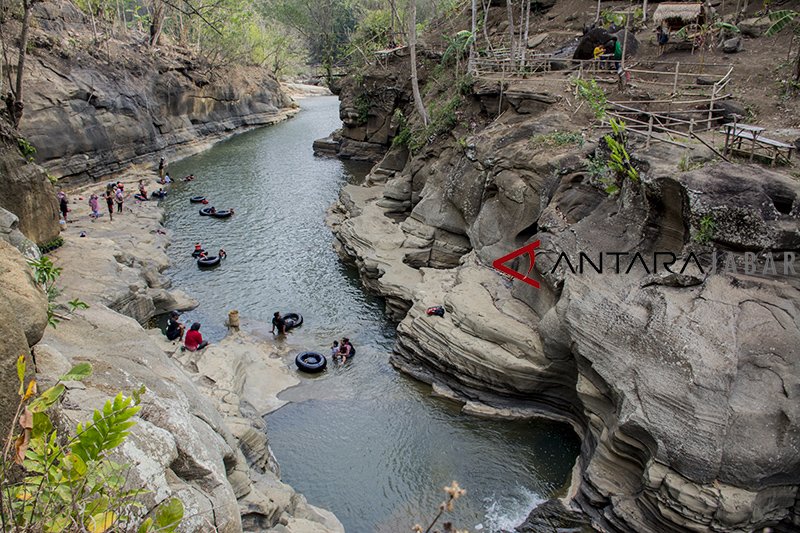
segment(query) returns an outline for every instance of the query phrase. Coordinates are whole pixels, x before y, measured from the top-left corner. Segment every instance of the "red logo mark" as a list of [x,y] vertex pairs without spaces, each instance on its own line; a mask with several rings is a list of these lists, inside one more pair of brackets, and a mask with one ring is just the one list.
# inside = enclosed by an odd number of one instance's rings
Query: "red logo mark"
[[[535,280],[528,277],[534,267],[535,259],[535,249],[541,244],[538,239],[537,241],[522,247],[496,260],[491,265],[498,270],[530,285],[537,289],[540,288],[540,284]],[[523,275],[505,264],[526,253],[529,254],[529,267],[527,273]]]

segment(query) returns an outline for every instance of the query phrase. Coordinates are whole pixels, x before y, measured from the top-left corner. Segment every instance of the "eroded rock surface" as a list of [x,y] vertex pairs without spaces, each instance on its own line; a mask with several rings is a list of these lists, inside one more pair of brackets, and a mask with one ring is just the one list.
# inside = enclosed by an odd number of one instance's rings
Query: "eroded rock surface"
[[[604,147],[588,142],[555,146],[545,141],[555,131],[576,131],[570,116],[560,113],[553,99],[537,111],[510,109],[462,142],[459,131],[428,146],[395,170],[379,162],[363,187],[346,186],[329,219],[339,251],[357,264],[366,286],[387,296],[387,312],[400,321],[393,365],[433,385],[434,393],[462,402],[464,413],[510,418],[543,415],[569,420],[584,439],[571,500],[600,528],[625,531],[661,531],[669,529],[747,531],[774,524],[797,528],[796,494],[800,483],[800,414],[797,403],[800,352],[800,281],[793,258],[800,258],[800,183],[786,175],[756,166],[707,163],[711,154],[696,149],[699,170],[678,172],[679,151],[660,145],[634,150],[642,180],[622,183],[621,193],[610,197],[588,167],[587,156],[602,156]],[[538,240],[533,277],[542,284],[540,289],[507,278],[489,266],[499,256]],[[615,257],[606,256],[603,274],[578,268],[581,251],[596,263],[601,252],[623,252],[621,273],[613,273]],[[427,316],[426,307],[444,305],[445,317]],[[630,259],[637,251],[648,259],[628,270]],[[511,264],[520,273],[529,270],[524,256]],[[676,257],[674,273],[663,268],[669,253]],[[697,258],[679,272],[691,253]],[[490,98],[488,88],[474,98]]]

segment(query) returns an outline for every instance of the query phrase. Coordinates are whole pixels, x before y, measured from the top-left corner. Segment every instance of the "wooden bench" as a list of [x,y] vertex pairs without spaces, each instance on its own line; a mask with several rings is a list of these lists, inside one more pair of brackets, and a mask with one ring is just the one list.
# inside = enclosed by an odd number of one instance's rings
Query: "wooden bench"
[[[761,135],[765,128],[739,123],[729,123],[722,126],[726,136],[725,145],[725,153],[737,153],[744,156],[748,156],[751,162],[755,156],[763,157],[770,161],[770,166],[774,166],[779,158],[784,158],[788,163],[795,147],[790,144],[768,138]],[[742,141],[750,141],[750,149],[742,148]]]

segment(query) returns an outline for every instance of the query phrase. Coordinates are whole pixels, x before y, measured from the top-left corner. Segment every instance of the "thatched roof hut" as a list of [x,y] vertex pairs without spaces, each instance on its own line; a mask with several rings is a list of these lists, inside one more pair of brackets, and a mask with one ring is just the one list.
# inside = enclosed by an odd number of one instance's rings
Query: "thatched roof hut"
[[653,21],[657,24],[666,26],[671,30],[677,30],[689,24],[702,24],[705,19],[705,14],[702,3],[675,3],[663,3],[659,4],[653,16]]

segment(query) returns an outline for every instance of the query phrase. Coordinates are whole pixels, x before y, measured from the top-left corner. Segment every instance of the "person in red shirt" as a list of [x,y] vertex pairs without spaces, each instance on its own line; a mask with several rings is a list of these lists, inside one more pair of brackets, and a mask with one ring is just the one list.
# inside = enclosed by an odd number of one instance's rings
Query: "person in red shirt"
[[184,346],[186,350],[195,351],[205,348],[208,344],[208,342],[203,340],[201,333],[199,331],[201,324],[196,322],[191,325],[190,329],[185,336]]

